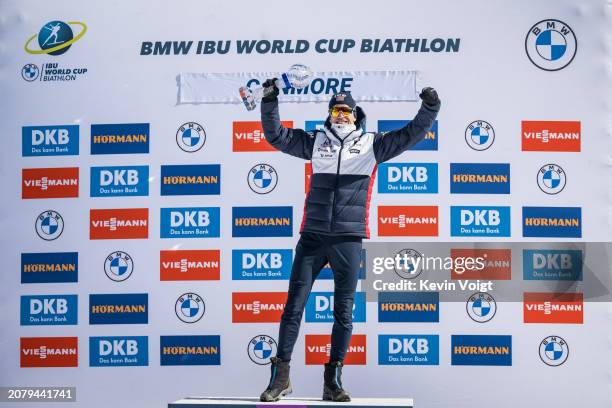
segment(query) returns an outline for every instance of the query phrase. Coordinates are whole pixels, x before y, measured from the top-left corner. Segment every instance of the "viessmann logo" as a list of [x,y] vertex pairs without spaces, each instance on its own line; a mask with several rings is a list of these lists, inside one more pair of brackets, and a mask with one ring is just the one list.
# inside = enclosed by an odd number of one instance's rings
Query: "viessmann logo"
[[544,151],[567,152],[581,152],[581,121],[522,121],[522,151]]
[[[233,146],[232,150],[235,152],[250,152],[273,151],[277,150],[266,141],[261,122],[257,121],[233,121]],[[293,121],[282,121],[281,124],[286,128],[293,128]]]
[[232,295],[232,323],[262,322],[279,322],[286,302],[287,296],[287,292],[234,292]]
[[70,198],[78,197],[79,191],[79,167],[70,167],[68,168],[40,168],[22,169],[22,199],[48,198]]
[[[450,255],[454,261],[451,271],[451,279],[457,280],[461,279],[502,280],[511,280],[511,250],[500,248],[451,248]],[[476,265],[466,266],[460,270],[458,266],[457,259],[470,259],[482,258],[484,263],[484,268],[480,269]]]
[[20,367],[78,367],[78,337],[22,337],[20,340]]
[[438,206],[378,206],[378,236],[438,236]]
[[160,281],[212,280],[220,280],[220,250],[162,250],[160,253]]
[[78,282],[78,252],[62,252],[60,253],[21,253],[21,283],[43,283],[66,282]]
[[[330,358],[331,344],[331,335],[306,334],[305,339],[305,364],[310,365],[321,365],[328,362]],[[366,365],[366,334],[353,334],[351,338],[348,346],[344,364],[349,365]]]
[[524,293],[524,323],[566,323],[583,324],[583,293],[547,293],[531,292],[529,293]]
[[131,239],[148,238],[148,208],[131,208],[127,209],[90,209],[90,239]]
[[219,163],[209,165],[161,165],[161,195],[219,195],[221,179]]

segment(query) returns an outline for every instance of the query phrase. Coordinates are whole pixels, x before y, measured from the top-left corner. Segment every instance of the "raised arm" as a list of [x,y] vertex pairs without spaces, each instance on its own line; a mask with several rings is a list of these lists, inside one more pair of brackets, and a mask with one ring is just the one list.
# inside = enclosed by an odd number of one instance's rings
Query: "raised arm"
[[420,109],[412,121],[407,125],[399,129],[383,133],[377,133],[374,138],[373,147],[374,154],[377,162],[380,163],[387,161],[397,156],[411,147],[423,139],[433,124],[436,117],[439,111],[441,104],[436,92],[433,88],[425,88],[420,96],[423,101]]
[[305,131],[301,129],[291,129],[283,127],[280,120],[277,95],[279,94],[277,89],[273,98],[269,95],[263,99],[261,105],[261,119],[262,125],[266,139],[273,147],[287,154],[307,160],[311,159],[315,140],[314,133]]

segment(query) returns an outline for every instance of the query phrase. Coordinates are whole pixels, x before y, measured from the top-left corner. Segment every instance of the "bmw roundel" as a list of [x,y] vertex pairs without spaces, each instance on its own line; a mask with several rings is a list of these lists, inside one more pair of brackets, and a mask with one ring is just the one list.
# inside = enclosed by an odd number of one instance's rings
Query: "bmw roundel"
[[539,354],[542,361],[549,366],[558,366],[563,364],[567,359],[569,355],[569,348],[567,342],[562,338],[558,336],[549,336],[541,341],[539,348]]
[[272,191],[276,187],[278,180],[278,175],[275,169],[271,166],[267,164],[257,164],[250,169],[247,180],[248,184],[252,191],[259,194],[266,194]]
[[203,299],[199,295],[190,292],[182,294],[177,300],[175,304],[175,311],[178,318],[185,323],[194,323],[200,320],[204,314],[205,310],[205,305]]
[[35,226],[36,231],[39,237],[47,241],[55,240],[62,234],[64,226],[64,222],[62,216],[57,212],[53,210],[48,210],[38,215],[36,219]]
[[559,20],[553,19],[547,19],[534,24],[529,30],[525,39],[525,50],[530,61],[537,67],[546,71],[556,71],[564,68],[572,62],[576,54],[577,48],[577,39],[572,29],[565,23]]
[[176,140],[177,144],[183,151],[191,153],[200,150],[204,146],[206,139],[206,133],[203,127],[199,124],[195,122],[187,122],[179,127],[176,134]]
[[105,260],[104,267],[105,272],[109,279],[118,282],[124,281],[131,276],[133,269],[133,260],[130,255],[122,251],[115,251],[107,256]]
[[495,132],[491,124],[483,120],[477,120],[470,123],[467,127],[465,133],[465,140],[469,147],[475,150],[480,151],[488,149],[493,144],[495,137]]

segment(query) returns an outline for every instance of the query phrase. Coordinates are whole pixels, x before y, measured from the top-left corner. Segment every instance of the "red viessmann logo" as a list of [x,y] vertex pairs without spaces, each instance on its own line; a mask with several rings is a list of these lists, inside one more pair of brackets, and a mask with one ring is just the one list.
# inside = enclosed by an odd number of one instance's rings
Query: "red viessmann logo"
[[[453,269],[451,269],[451,279],[455,280],[464,279],[503,280],[511,280],[511,249],[477,248],[451,248],[450,255],[453,260]],[[459,258],[466,259],[482,258],[484,263],[484,269],[478,269],[478,265],[460,264],[454,261]]]
[[583,293],[539,293],[533,292],[531,293],[524,293],[524,323],[566,323],[583,324]]
[[569,152],[581,152],[581,121],[522,121],[522,151],[546,151]]
[[42,168],[22,169],[22,199],[49,198],[65,198],[78,197],[79,191],[79,167],[70,167],[68,168]]
[[131,208],[127,209],[90,209],[90,240],[101,239],[129,239],[148,238],[148,208]]
[[35,338],[22,337],[20,340],[20,367],[78,367],[78,337],[33,337]]
[[[331,336],[326,334],[312,334],[305,336],[305,364],[310,365],[318,365],[326,363],[329,361],[331,346]],[[353,334],[351,337],[344,363],[348,365],[366,365],[366,334]]]
[[212,280],[220,280],[220,250],[162,250],[160,253],[160,281]]
[[[260,121],[235,121],[233,124],[233,152],[249,152],[272,151],[278,151],[268,143],[265,138],[261,123]],[[281,121],[282,125],[287,128],[293,128],[293,121]]]
[[279,322],[287,299],[287,292],[234,292],[232,295],[232,323],[238,323],[261,322],[270,322],[274,323]]
[[438,206],[378,206],[378,236],[438,236]]

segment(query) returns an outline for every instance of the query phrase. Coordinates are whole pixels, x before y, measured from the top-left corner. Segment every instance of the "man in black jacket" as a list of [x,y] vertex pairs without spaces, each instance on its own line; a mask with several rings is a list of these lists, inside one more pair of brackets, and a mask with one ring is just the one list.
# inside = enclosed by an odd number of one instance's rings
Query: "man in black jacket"
[[341,372],[352,331],[352,311],[361,259],[362,239],[370,236],[368,224],[369,205],[377,164],[392,159],[422,140],[432,125],[440,108],[440,101],[434,88],[425,88],[421,93],[422,105],[414,119],[406,126],[397,130],[381,133],[365,132],[365,115],[349,92],[337,93],[329,102],[329,115],[322,130],[308,131],[284,128],[280,122],[277,97],[279,92],[272,79],[263,83],[264,87],[274,87],[274,92],[261,101],[261,118],[266,140],[274,147],[283,152],[312,162],[312,174],[304,208],[304,213],[290,278],[288,296],[281,320],[277,355],[271,358],[271,377],[267,387],[260,397],[260,401],[276,401],[293,391],[289,377],[289,362],[298,334],[304,308],[314,282],[322,268],[329,262],[334,276],[334,322],[332,330],[329,362],[325,364],[323,400],[350,401],[350,396],[342,387]]

